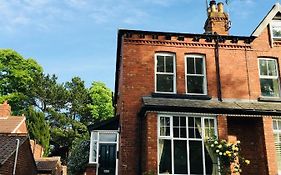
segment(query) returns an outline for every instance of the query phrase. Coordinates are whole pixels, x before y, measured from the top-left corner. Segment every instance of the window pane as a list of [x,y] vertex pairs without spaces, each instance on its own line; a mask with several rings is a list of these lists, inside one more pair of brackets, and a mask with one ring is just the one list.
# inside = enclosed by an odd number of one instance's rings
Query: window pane
[[172,169],[171,152],[171,141],[169,140],[160,139],[159,142],[159,173],[172,173]]
[[273,36],[274,38],[278,38],[281,37],[281,27],[279,26],[273,26],[272,29]]
[[204,77],[200,76],[187,76],[187,92],[190,93],[198,93],[202,94],[204,93],[204,89],[203,84]]
[[173,117],[173,126],[179,126],[179,117]]
[[207,147],[204,148],[205,156],[205,163],[206,175],[216,175],[211,173],[213,172],[213,167],[219,166],[217,164],[217,157],[209,148],[210,152],[207,152],[209,151],[205,148]]
[[177,174],[187,174],[187,141],[174,140],[174,173]]
[[277,125],[277,121],[275,120],[273,120],[273,129],[276,130],[278,129]]
[[173,56],[166,56],[166,72],[173,73],[174,72],[173,68],[174,70],[174,65],[173,60],[174,62]]
[[203,59],[201,58],[197,58],[195,59],[196,69],[196,74],[203,74]]
[[170,136],[170,118],[168,117],[160,117],[160,136]]
[[194,74],[195,73],[194,66],[194,58],[192,57],[187,57],[187,74]]
[[277,97],[279,97],[279,84],[277,79],[260,79],[260,83],[262,96]]
[[260,75],[267,75],[267,67],[266,60],[261,60],[260,58],[259,62],[260,70]]
[[116,142],[117,140],[117,135],[113,133],[100,133],[99,136],[99,140],[105,142]]
[[97,142],[95,142],[97,141],[93,142],[92,155],[92,160],[90,161],[95,162],[96,162],[97,154]]
[[162,92],[172,92],[174,91],[173,86],[174,82],[173,77],[175,76],[171,75],[159,75],[158,73],[157,78],[157,91]]
[[268,60],[268,75],[271,76],[277,76],[276,65],[276,61],[274,60]]
[[157,56],[157,72],[164,72],[164,56]]
[[189,141],[189,146],[190,154],[189,159],[190,157],[190,173],[193,174],[203,174],[203,165],[202,148],[202,142],[200,141]]
[[185,127],[186,127],[186,117],[180,117],[180,126]]

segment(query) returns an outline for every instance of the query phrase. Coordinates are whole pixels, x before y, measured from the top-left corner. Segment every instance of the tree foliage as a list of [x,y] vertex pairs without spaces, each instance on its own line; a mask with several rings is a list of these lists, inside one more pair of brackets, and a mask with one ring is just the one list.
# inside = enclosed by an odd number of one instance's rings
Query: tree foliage
[[45,151],[45,153],[48,153],[50,136],[49,126],[47,122],[45,121],[45,117],[44,113],[36,111],[35,110],[31,105],[25,113],[26,118],[27,122],[27,126],[29,133],[30,138],[37,141],[40,144],[44,147]]
[[9,49],[0,49],[0,101],[8,100],[13,107],[13,111],[17,114],[28,107],[28,103],[30,88],[31,90],[34,82],[35,82],[35,78],[42,73],[42,67],[34,60],[30,58],[25,60],[21,55],[14,51]]
[[[34,59],[26,59],[13,50],[5,49],[0,49],[0,103],[7,99],[13,110],[14,114],[20,114],[25,113],[29,132],[31,138],[36,140],[47,149],[50,148],[50,155],[61,156],[63,162],[67,162],[70,151],[72,155],[70,159],[72,162],[77,160],[80,163],[87,162],[82,155],[75,158],[75,155],[79,155],[81,150],[77,148],[78,141],[82,140],[89,139],[87,128],[88,125],[98,120],[103,120],[113,116],[112,97],[111,91],[103,82],[94,82],[90,88],[86,88],[84,81],[77,77],[72,78],[70,82],[58,83],[56,75],[44,74],[41,66]],[[87,155],[88,149],[82,153]]]
[[109,118],[113,116],[112,96],[112,93],[110,89],[106,87],[106,86],[104,83],[100,82],[93,82],[91,87],[90,90],[90,95],[93,102],[92,103],[90,106],[93,119],[96,120],[104,120]]

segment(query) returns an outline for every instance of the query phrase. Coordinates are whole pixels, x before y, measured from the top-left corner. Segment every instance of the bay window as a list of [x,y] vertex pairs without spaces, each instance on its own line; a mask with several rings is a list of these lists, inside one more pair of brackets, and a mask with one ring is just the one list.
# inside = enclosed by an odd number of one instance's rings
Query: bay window
[[156,79],[155,86],[156,92],[165,93],[175,93],[176,91],[176,79],[175,74],[176,76],[175,65],[175,56],[174,54],[166,53],[157,53],[155,56],[155,75],[156,73],[155,81]]
[[196,55],[186,55],[185,59],[186,63],[186,92],[189,94],[201,94],[206,95],[207,93],[206,73],[205,68],[205,57],[202,55],[198,55],[194,54]]
[[215,175],[217,172],[217,159],[208,146],[204,142],[207,137],[212,137],[216,135],[216,121],[214,117],[197,116],[189,115],[182,115],[178,116],[168,115],[159,115],[158,118],[158,169],[159,174],[173,174],[204,175]]
[[278,71],[278,66],[277,61],[276,59],[268,58],[259,58],[259,71],[260,81],[261,95],[265,97],[280,97],[279,74]]

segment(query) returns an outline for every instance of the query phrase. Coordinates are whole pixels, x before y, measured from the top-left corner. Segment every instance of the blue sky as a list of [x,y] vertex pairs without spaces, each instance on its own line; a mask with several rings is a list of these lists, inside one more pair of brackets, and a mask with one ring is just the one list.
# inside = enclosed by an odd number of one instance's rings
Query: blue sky
[[[0,48],[10,48],[15,50],[26,58],[35,58],[37,62],[43,66],[45,73],[56,74],[61,82],[69,81],[74,76],[79,76],[84,80],[89,87],[92,81],[102,81],[106,83],[109,88],[114,89],[114,81],[116,50],[117,31],[119,28],[174,32],[199,33],[203,33],[203,26],[206,19],[205,4],[206,0],[0,0]],[[229,11],[232,22],[231,35],[244,35],[249,36],[255,28],[271,8],[278,0],[230,0]]]

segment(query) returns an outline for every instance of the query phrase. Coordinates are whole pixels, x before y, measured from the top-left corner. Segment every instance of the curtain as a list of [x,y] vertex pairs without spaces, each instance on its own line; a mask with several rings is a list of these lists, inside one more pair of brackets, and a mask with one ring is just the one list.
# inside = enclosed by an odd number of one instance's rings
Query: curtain
[[[218,175],[218,164],[216,155],[212,152],[211,148],[208,144],[204,144],[207,151],[212,161],[212,175]],[[195,120],[196,126],[202,138],[206,138],[204,137],[203,136],[201,124],[201,120]]]

